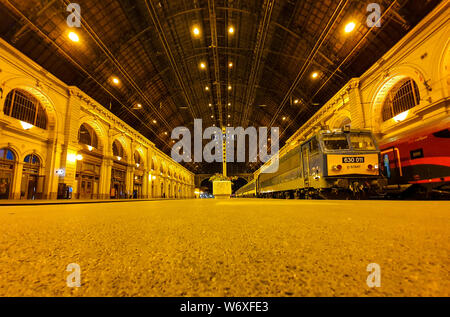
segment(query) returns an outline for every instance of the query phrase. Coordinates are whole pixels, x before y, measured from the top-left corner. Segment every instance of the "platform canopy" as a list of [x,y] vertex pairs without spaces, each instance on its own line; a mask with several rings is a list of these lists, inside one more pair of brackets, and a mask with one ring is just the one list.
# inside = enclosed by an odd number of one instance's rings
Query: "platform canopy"
[[[353,77],[358,77],[374,63],[441,1],[434,0],[379,0],[382,17],[380,27],[369,28],[366,21],[374,8],[369,6],[374,1],[346,0],[108,0],[97,1],[77,0],[81,10],[81,28],[69,27],[67,23],[69,0],[5,0],[0,3],[0,36],[67,84],[78,87],[151,140],[166,153],[170,153],[172,129],[179,126],[192,128],[195,118],[203,119],[204,126],[251,126],[280,127],[281,143],[286,140],[344,85]],[[211,166],[189,163],[185,165],[195,173],[211,172]],[[255,171],[260,165],[248,163],[241,166],[239,172]]]

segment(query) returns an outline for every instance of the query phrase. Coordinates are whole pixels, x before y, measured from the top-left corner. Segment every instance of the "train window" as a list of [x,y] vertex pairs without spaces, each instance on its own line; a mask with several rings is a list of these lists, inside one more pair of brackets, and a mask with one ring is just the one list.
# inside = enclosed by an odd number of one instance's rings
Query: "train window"
[[435,133],[433,133],[433,137],[434,136],[438,138],[450,138],[450,129],[446,129]]
[[358,150],[376,150],[376,147],[372,137],[369,135],[361,135],[355,134],[350,136],[350,139],[353,149]]
[[317,153],[319,150],[319,145],[317,140],[315,136],[311,141],[310,144],[310,150],[311,154]]
[[345,135],[337,135],[335,136],[324,136],[323,139],[324,144],[326,149],[329,150],[345,150],[349,149],[349,146],[347,138]]
[[423,149],[416,149],[418,150],[414,150],[410,152],[410,155],[412,160],[422,158],[424,157]]

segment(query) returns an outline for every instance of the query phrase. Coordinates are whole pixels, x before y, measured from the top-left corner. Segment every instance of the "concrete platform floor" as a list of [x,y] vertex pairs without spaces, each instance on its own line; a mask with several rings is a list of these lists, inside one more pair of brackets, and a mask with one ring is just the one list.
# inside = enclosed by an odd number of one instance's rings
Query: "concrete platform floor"
[[[351,201],[213,200],[187,200],[183,201],[155,201],[101,204],[0,207],[0,296],[276,296],[449,296],[450,202]],[[381,288],[370,289],[365,282],[369,273],[365,270],[371,262],[381,266]],[[80,264],[82,287],[68,288],[66,267],[71,263]]]

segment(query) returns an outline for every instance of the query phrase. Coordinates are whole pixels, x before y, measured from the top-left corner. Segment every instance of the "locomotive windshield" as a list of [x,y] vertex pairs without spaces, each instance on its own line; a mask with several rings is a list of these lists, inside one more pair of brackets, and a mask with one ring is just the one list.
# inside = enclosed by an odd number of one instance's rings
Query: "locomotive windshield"
[[376,150],[376,147],[373,139],[371,135],[365,134],[351,134],[350,137],[350,141],[353,149],[356,150]]
[[328,136],[323,136],[323,142],[326,150],[348,150],[349,148],[349,144],[346,135],[332,135]]

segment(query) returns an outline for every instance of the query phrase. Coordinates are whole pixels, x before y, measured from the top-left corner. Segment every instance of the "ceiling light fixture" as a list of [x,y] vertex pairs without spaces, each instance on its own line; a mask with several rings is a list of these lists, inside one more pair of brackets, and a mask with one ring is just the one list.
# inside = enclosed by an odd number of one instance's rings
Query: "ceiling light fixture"
[[356,26],[355,22],[349,22],[345,27],[345,31],[346,33],[350,33],[354,30]]
[[319,74],[316,72],[315,72],[311,75],[313,79],[314,79],[318,78]]
[[233,26],[230,26],[228,30],[229,34],[234,34],[235,30]]
[[117,77],[113,77],[112,80],[115,85],[117,85],[121,82],[120,81]]
[[80,41],[80,39],[78,35],[74,32],[70,32],[68,35],[69,39],[73,42],[77,42],[76,43]]
[[200,65],[201,70],[202,69],[205,69],[206,67],[206,65],[203,61]]
[[230,67],[228,68],[232,68],[233,67],[233,63],[231,61],[228,66]]
[[200,34],[200,29],[198,27],[194,27],[192,31],[195,36],[199,36]]

